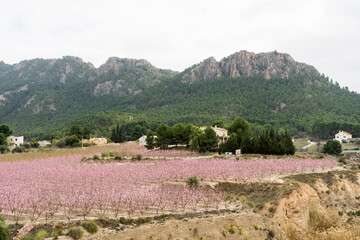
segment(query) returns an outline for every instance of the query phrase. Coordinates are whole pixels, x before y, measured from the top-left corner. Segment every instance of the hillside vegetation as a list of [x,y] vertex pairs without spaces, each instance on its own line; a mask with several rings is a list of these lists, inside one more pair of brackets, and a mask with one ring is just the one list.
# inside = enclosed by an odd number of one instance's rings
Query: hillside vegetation
[[130,121],[130,116],[135,116],[134,121],[144,121],[153,126],[163,123],[170,125],[178,123],[201,125],[208,125],[217,119],[229,124],[235,117],[241,116],[256,126],[270,124],[277,128],[288,128],[291,134],[311,133],[314,122],[320,120],[332,126],[329,136],[340,129],[349,131],[355,136],[360,136],[360,95],[340,86],[317,72],[315,68],[306,64],[297,62],[289,55],[275,52],[255,54],[243,50],[217,62],[214,58],[210,58],[179,73],[169,70],[158,69],[145,60],[111,58],[103,65],[98,68],[75,57],[65,57],[61,59],[37,59],[25,61],[11,66],[0,61],[0,122],[10,125],[17,135],[24,134],[28,137],[38,136],[42,133],[56,132],[61,134],[71,123],[90,127],[96,135],[109,135],[112,126]]

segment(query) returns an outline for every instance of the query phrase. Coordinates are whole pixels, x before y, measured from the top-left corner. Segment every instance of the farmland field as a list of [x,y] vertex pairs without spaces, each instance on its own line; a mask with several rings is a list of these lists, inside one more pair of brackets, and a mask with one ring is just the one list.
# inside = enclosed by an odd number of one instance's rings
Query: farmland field
[[[270,159],[233,159],[203,158],[195,157],[193,153],[184,151],[152,151],[140,149],[125,150],[121,147],[119,154],[125,156],[140,153],[146,156],[158,157],[156,159],[137,161],[124,160],[120,161],[86,162],[81,161],[84,155],[76,155],[52,157],[41,159],[32,159],[32,161],[5,161],[0,163],[0,212],[10,221],[23,222],[39,220],[60,219],[67,220],[90,217],[108,217],[152,215],[167,212],[187,212],[205,210],[216,210],[226,208],[231,204],[225,199],[224,193],[209,187],[211,182],[227,181],[236,182],[257,181],[273,175],[282,175],[331,169],[337,165],[337,161],[331,158],[315,159],[308,158]],[[195,175],[200,181],[199,186],[188,186],[185,181]],[[113,147],[106,150],[115,150]]]

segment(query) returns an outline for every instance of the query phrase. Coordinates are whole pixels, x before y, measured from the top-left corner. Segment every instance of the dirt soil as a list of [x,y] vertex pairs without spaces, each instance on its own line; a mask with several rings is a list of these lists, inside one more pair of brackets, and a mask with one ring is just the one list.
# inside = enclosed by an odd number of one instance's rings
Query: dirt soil
[[225,239],[286,239],[286,236],[279,226],[276,222],[262,215],[254,213],[225,213],[221,215],[207,216],[200,218],[196,217],[191,219],[186,218],[181,220],[170,220],[163,222],[159,222],[151,224],[146,224],[136,227],[131,227],[121,231],[111,231],[105,230],[95,235],[86,237],[89,239],[104,239],[108,240],[123,239],[143,240],[148,239],[170,240],[173,239],[204,239],[208,240]]

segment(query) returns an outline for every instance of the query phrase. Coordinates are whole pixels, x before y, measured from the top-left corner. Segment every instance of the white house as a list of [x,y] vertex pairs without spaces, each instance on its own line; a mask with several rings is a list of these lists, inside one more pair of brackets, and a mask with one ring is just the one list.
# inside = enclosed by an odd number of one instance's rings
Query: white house
[[[215,132],[219,139],[219,143],[218,143],[219,145],[226,142],[229,138],[227,130],[223,128],[220,128],[215,125],[215,127],[211,127]],[[207,127],[202,127],[199,129],[205,130],[206,128]]]
[[49,145],[51,145],[51,142],[49,141],[43,140],[45,141],[38,141],[39,145],[39,147],[44,147],[44,148],[48,146]]
[[18,146],[23,145],[24,141],[24,137],[22,136],[17,137],[15,136],[10,136],[7,138],[8,144],[9,146],[13,146],[17,147]]
[[146,144],[146,140],[147,136],[145,135],[143,135],[143,136],[139,138],[139,146],[145,146]]
[[340,143],[344,141],[348,142],[350,138],[351,140],[352,136],[350,133],[343,131],[338,131],[340,132],[336,134],[334,140],[336,140],[340,142]]

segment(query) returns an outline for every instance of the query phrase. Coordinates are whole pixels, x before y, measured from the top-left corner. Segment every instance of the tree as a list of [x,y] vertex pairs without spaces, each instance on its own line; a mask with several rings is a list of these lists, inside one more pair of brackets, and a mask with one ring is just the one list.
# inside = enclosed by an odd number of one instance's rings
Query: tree
[[282,137],[282,143],[284,144],[285,150],[285,154],[294,155],[295,151],[296,150],[291,137],[287,129],[286,128],[285,132]]
[[150,129],[147,134],[146,143],[145,147],[148,149],[154,149],[154,138],[153,133]]
[[7,145],[7,140],[5,134],[0,132],[0,145]]
[[165,124],[161,124],[156,130],[156,134],[157,138],[155,140],[155,146],[159,147],[161,149],[166,149],[171,142],[172,136],[172,132],[170,128]]
[[77,135],[73,135],[65,137],[65,141],[67,146],[73,146],[78,143],[80,142],[80,140]]
[[342,150],[342,147],[340,142],[336,140],[328,140],[324,146],[323,149],[323,153],[329,154],[332,155],[337,155],[341,154]]
[[85,126],[83,130],[83,134],[85,139],[90,139],[90,134],[92,133],[91,129],[87,126]]
[[31,139],[30,142],[31,147],[36,148],[40,147],[39,146],[39,144],[36,138],[35,137]]
[[219,147],[219,152],[230,152],[235,153],[237,149],[241,148],[240,147],[238,143],[238,135],[236,133],[232,133],[228,140],[224,143],[222,143]]
[[8,125],[2,124],[4,125],[0,125],[0,133],[3,133],[5,137],[9,137],[13,132]]
[[120,126],[118,123],[115,128],[114,126],[113,130],[112,128],[111,140],[116,143],[120,143],[124,141],[123,134],[123,126],[120,127]]
[[176,146],[180,144],[184,144],[184,140],[186,139],[185,132],[185,127],[182,123],[174,125],[171,129],[172,133],[172,139],[171,144],[175,144]]
[[233,123],[230,126],[228,130],[229,134],[234,133],[240,133],[250,129],[250,123],[243,118],[239,117],[235,119],[234,119]]
[[82,128],[78,125],[73,125],[70,129],[70,135],[75,135],[79,138],[81,138],[82,137],[84,133]]
[[201,152],[212,151],[218,146],[218,142],[219,140],[217,136],[215,131],[210,127],[207,127],[204,131],[204,133],[200,135],[199,140],[199,151]]
[[224,128],[225,127],[225,123],[224,122],[220,120],[217,120],[212,123],[212,127],[218,126],[216,127]]

